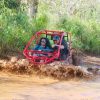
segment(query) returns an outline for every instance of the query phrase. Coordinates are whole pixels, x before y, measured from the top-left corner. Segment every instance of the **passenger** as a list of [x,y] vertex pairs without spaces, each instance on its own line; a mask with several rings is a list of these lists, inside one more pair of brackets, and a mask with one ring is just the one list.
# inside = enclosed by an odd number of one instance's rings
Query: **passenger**
[[[49,38],[43,38],[45,37],[41,38],[39,42],[33,49],[34,50],[36,50],[48,52],[54,51],[53,50],[48,39]],[[35,53],[37,54],[32,54],[32,56],[46,56],[50,57],[52,55],[48,54],[44,54],[40,53],[42,54]],[[45,61],[41,59],[41,60],[38,61],[42,63]]]
[[41,38],[39,42],[40,43],[36,45],[34,49],[33,47],[33,50],[42,50],[40,51],[44,50],[42,51],[48,51],[46,52],[52,51],[52,48],[48,39],[46,38]]
[[[67,43],[63,38],[60,48],[60,55],[59,59],[62,60],[66,60],[68,53],[68,48]],[[53,37],[54,45],[52,46],[53,50],[57,50],[60,42],[60,37],[57,35],[56,35]]]

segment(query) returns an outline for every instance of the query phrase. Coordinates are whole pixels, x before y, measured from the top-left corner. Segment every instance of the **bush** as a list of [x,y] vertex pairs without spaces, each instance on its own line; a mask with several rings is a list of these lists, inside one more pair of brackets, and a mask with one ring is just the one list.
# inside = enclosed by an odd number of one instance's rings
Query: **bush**
[[32,34],[32,23],[30,23],[30,21],[28,17],[24,11],[21,11],[19,8],[19,11],[14,11],[6,7],[1,10],[5,11],[1,13],[0,18],[0,51],[3,52],[11,50],[23,50],[23,49],[25,46],[27,42]]
[[87,22],[85,21],[79,20],[81,19],[71,18],[63,18],[61,19],[60,20],[58,24],[57,22],[57,26],[58,28],[67,32],[72,32],[73,37],[72,40],[73,42],[74,40],[73,45],[75,48],[78,48],[82,50],[96,54],[100,54],[100,28],[99,30],[100,24],[98,24],[92,21]]
[[5,6],[11,9],[15,9],[19,7],[20,5],[20,0],[4,0],[4,2]]
[[48,22],[48,17],[44,14],[45,15],[40,15],[33,19],[33,28],[34,32],[40,31],[41,30],[46,29]]
[[[39,4],[37,16],[32,19],[29,18],[23,8],[24,8],[25,5],[20,5],[19,3],[21,2],[18,0],[1,0],[0,3],[0,52],[5,52],[8,50],[23,50],[23,49],[28,41],[29,41],[30,37],[36,32],[47,28],[57,30],[62,30],[66,32],[71,32],[72,34],[73,47],[78,48],[87,52],[98,54],[100,54],[100,23],[95,22],[95,20],[93,19],[89,20],[85,19],[83,20],[76,16],[77,17],[70,16],[68,17],[60,15],[60,18],[58,15],[55,9],[48,9],[53,6],[51,6],[50,7],[48,3],[45,4],[45,3],[41,1]],[[54,12],[54,14],[51,14],[51,12]]]
[[38,16],[37,17],[32,19],[32,20],[27,16],[26,12],[22,10],[22,7],[20,7],[20,8],[16,10],[10,9],[6,7],[2,7],[2,12],[0,16],[0,52],[3,53],[1,52],[14,51],[18,51],[18,50],[22,51],[27,43],[31,37],[34,32],[35,34],[35,32],[46,28],[47,24],[47,21],[48,19],[46,15],[42,15]]

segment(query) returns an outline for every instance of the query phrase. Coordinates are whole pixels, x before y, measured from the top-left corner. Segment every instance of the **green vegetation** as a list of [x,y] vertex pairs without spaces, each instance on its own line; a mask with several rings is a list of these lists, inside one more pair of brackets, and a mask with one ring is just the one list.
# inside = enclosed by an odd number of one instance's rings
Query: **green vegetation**
[[[66,11],[67,8],[65,7],[69,7],[70,9],[71,4],[68,6],[63,5],[66,4],[66,0],[65,0],[62,3],[61,0],[49,1],[51,0],[39,0],[38,7],[38,11],[35,16],[34,15],[31,19],[27,12],[27,5],[25,4],[21,4],[20,0],[1,0],[0,3],[0,53],[8,51],[17,51],[20,50],[21,52],[30,38],[35,32],[43,29],[47,29],[62,30],[66,32],[72,32],[72,36],[73,46],[82,50],[88,52],[95,54],[100,54],[100,21],[99,10],[100,8],[99,3],[96,3],[97,6],[95,6],[88,2],[84,0],[84,3],[79,3],[78,8],[75,6],[71,6],[73,7],[70,11]],[[84,4],[87,3],[87,6]],[[78,0],[74,0],[76,1]]]
[[[47,25],[43,25],[47,23],[47,19],[46,21],[45,16],[42,16],[35,19],[34,17],[33,21],[31,21],[30,20],[24,9],[24,6],[23,5],[16,7],[17,9],[10,7],[10,8],[4,4],[6,3],[2,1],[0,6],[1,10],[0,8],[0,53],[9,51],[10,49],[10,51],[23,50],[26,44],[32,35],[32,34],[38,30],[42,29]],[[16,0],[12,0],[13,2]],[[15,6],[16,1],[14,4]],[[10,2],[11,4],[11,1]]]
[[73,43],[73,47],[78,48],[82,50],[96,54],[100,54],[100,30],[99,26],[100,28],[100,23],[93,22],[92,20],[91,20],[87,22],[88,21],[83,21],[79,19],[71,18],[64,18],[56,25],[60,28],[59,29],[73,33],[73,37],[72,39]]

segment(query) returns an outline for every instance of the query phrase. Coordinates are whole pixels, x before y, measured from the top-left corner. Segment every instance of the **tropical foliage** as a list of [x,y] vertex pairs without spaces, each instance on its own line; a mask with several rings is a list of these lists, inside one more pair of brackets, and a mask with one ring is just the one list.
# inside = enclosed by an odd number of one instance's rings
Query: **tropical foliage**
[[[15,51],[19,50],[23,50],[23,49],[25,46],[30,37],[37,31],[41,30],[42,29],[48,29],[61,30],[72,33],[72,36],[73,46],[87,52],[98,54],[100,54],[100,1],[98,0],[52,0],[37,0],[39,1],[34,0],[33,4],[33,7],[28,7],[31,5],[28,3],[22,3],[23,0],[0,0],[0,51],[1,53],[10,50],[10,51],[15,50]],[[33,13],[33,15],[30,19],[29,13],[30,15],[30,11],[35,7],[36,10],[37,8],[37,12]],[[24,0],[28,2],[29,2],[33,0],[31,0]],[[30,8],[31,10],[28,9]]]

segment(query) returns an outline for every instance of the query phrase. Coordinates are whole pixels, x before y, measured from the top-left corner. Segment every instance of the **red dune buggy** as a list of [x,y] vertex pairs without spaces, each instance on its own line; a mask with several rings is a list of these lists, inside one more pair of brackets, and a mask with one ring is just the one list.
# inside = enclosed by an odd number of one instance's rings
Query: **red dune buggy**
[[[47,30],[43,30],[38,32],[33,36],[32,37],[26,46],[23,52],[24,56],[30,61],[34,64],[46,64],[52,62],[53,62],[57,59],[59,58],[60,54],[60,46],[62,42],[63,37],[64,38],[68,44],[69,55],[70,55],[71,43],[71,34],[70,33],[66,33],[62,31],[53,31]],[[56,35],[58,35],[60,38],[59,47],[58,45],[58,50],[54,51],[51,51],[47,52],[49,51],[45,51],[33,50],[32,48],[39,43],[39,40],[43,37],[48,38],[48,39],[52,45],[53,43],[52,37]],[[37,54],[37,56],[34,56],[32,55]]]

